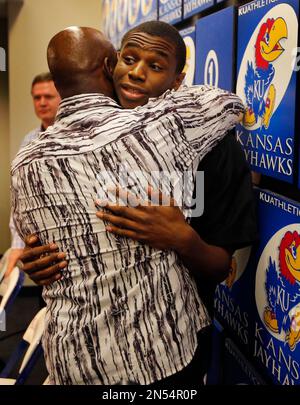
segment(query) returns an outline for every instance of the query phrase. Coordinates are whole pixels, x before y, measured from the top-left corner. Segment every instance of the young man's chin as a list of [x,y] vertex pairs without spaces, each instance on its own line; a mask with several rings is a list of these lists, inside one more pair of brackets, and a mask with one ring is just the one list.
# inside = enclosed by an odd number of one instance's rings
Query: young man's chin
[[125,99],[120,99],[121,104],[123,108],[130,109],[137,108],[135,107],[141,106],[147,104],[148,100],[148,99],[131,100]]

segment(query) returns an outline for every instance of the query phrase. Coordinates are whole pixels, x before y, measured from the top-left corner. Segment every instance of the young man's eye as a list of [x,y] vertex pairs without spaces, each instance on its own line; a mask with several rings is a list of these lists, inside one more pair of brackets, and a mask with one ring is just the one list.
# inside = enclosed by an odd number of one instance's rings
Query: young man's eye
[[159,65],[155,64],[151,64],[151,69],[157,72],[159,72],[163,70],[163,68]]
[[134,63],[135,63],[135,61],[134,57],[130,56],[123,56],[123,59],[126,64],[130,65]]

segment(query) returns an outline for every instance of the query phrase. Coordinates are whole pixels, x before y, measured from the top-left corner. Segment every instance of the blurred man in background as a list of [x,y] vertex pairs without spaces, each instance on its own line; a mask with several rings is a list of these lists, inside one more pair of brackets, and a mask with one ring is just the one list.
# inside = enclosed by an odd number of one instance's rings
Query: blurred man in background
[[[53,125],[58,108],[61,99],[59,94],[56,89],[50,72],[42,73],[33,78],[31,89],[31,93],[36,116],[42,121],[39,126],[28,133],[24,138],[21,144],[20,149],[25,146],[33,140],[37,138],[38,135],[46,130],[49,126]],[[24,243],[17,233],[12,217],[11,216],[10,221],[11,238],[12,240],[7,269],[5,276],[7,277],[15,266],[19,258],[23,251]]]

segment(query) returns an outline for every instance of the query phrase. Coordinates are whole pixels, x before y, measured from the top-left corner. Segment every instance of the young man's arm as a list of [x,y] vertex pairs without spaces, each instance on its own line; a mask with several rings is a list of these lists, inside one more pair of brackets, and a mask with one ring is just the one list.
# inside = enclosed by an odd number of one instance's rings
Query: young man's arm
[[[142,203],[134,207],[125,206],[124,204],[101,204],[105,211],[98,211],[96,215],[107,224],[106,229],[107,231],[120,236],[130,238],[141,242],[152,247],[162,250],[174,250],[195,277],[199,274],[213,282],[221,282],[227,277],[230,266],[232,251],[206,243],[186,221],[179,207],[177,207],[175,202],[172,198],[169,206],[160,204],[163,199],[163,194],[149,190],[149,200],[154,195],[157,205],[146,205]],[[121,191],[125,200],[128,201],[126,192]]]
[[218,144],[228,133],[233,128],[242,120],[245,109],[242,101],[239,96],[235,94],[222,89],[206,85],[183,87],[175,92],[171,93],[171,100],[175,107],[174,108],[181,120],[185,131],[185,136],[202,159],[204,153],[210,150]]
[[[234,250],[252,244],[257,238],[257,230],[255,214],[255,208],[249,170],[242,151],[234,137],[230,135],[200,163],[199,170],[205,170],[205,200],[204,213],[202,217],[192,219],[192,227],[185,222],[183,215],[178,207],[147,207],[137,208],[121,207],[126,215],[134,215],[134,224],[129,222],[130,229],[126,228],[126,223],[133,218],[117,218],[118,223],[123,227],[118,231],[129,237],[134,237],[154,247],[162,249],[174,249],[195,276],[200,276],[200,284],[202,278],[211,281],[222,281],[227,275],[231,254]],[[28,250],[25,259],[25,268],[32,280],[41,285],[51,284],[59,275],[60,269],[58,263],[51,263],[59,259],[51,256],[38,259],[40,254],[50,253],[50,249],[46,246],[38,249]]]
[[[111,213],[97,213],[100,219],[108,221],[112,224],[108,228],[112,233],[138,240],[148,245],[162,250],[167,249],[172,249],[176,251],[187,268],[196,276],[200,272],[203,277],[207,278],[211,281],[217,283],[222,281],[227,277],[230,265],[231,257],[231,253],[223,248],[207,244],[200,237],[185,221],[178,207],[145,207],[141,212],[137,208],[114,206]],[[24,265],[23,269],[36,284],[41,285],[47,285],[61,278],[61,270],[67,266],[64,253],[52,251],[58,247],[51,249],[50,245],[46,245],[37,247],[27,241],[26,247],[24,253],[20,258]],[[130,228],[126,228],[126,223],[129,223]],[[118,215],[113,214],[117,209]],[[134,209],[136,211],[134,215],[132,213]]]
[[[152,247],[163,250],[171,249],[176,251],[185,265],[196,277],[199,270],[203,276],[214,282],[222,282],[227,276],[231,258],[231,253],[222,248],[208,244],[201,239],[191,226],[187,224],[179,207],[151,206],[135,208],[115,205],[106,207],[112,211],[106,213],[97,211],[96,215],[101,219],[111,223],[106,227],[109,232],[140,241]],[[53,244],[40,246],[37,237],[32,235],[26,238],[26,246],[20,259],[24,265],[23,269],[37,285],[47,285],[61,278],[60,272],[68,263],[64,260],[66,256],[63,252],[57,252],[57,246]]]

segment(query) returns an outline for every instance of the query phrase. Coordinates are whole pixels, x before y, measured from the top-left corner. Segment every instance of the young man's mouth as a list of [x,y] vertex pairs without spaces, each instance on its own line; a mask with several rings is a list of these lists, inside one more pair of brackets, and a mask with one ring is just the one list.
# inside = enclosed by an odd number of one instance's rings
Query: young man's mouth
[[123,85],[121,85],[120,89],[122,94],[124,98],[134,100],[143,99],[145,98],[146,94],[145,90],[138,87],[125,84]]

